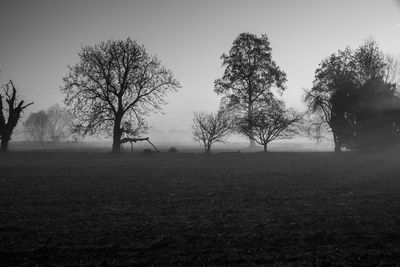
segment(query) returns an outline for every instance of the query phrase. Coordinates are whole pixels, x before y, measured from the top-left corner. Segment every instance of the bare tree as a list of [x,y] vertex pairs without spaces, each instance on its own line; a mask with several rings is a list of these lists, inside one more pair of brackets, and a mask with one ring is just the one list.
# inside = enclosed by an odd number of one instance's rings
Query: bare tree
[[46,112],[48,120],[47,121],[48,125],[47,130],[48,128],[48,134],[50,141],[55,142],[68,138],[68,136],[72,134],[70,129],[72,122],[72,116],[70,113],[63,109],[57,104],[49,108],[50,109]]
[[61,89],[65,96],[65,103],[78,122],[75,128],[83,135],[89,134],[102,133],[113,137],[112,152],[119,152],[122,138],[126,135],[129,130],[124,128],[127,122],[138,125],[143,117],[153,111],[160,110],[162,105],[167,103],[164,100],[168,92],[176,91],[180,86],[179,82],[175,80],[171,71],[162,66],[157,58],[148,54],[143,46],[138,45],[133,39],[101,42],[97,45],[84,47],[79,54],[79,61],[74,67],[69,67],[69,73],[64,79],[65,86]]
[[71,128],[72,124],[72,115],[65,110],[61,108],[58,104],[52,106],[46,111],[42,110],[34,113],[31,113],[27,119],[23,124],[25,133],[31,141],[36,141],[43,142],[47,141],[56,142],[60,141],[66,138],[72,134]]
[[305,113],[306,117],[307,118],[303,118],[301,125],[299,125],[299,128],[300,132],[304,134],[304,136],[314,139],[316,143],[320,143],[325,139],[329,139],[328,136],[331,133],[329,132],[330,128],[327,127],[326,124],[319,115],[312,114],[309,111]]
[[400,56],[396,56],[388,54],[385,57],[385,62],[386,64],[384,68],[385,74],[384,73],[384,78],[385,82],[393,84],[395,84],[397,93],[400,94]]
[[195,112],[194,115],[192,128],[193,132],[193,139],[198,142],[202,143],[203,146],[206,153],[211,153],[211,147],[214,143],[223,142],[229,133],[231,128],[231,119],[222,112],[218,112],[217,114],[202,112]]
[[[0,135],[1,143],[0,152],[4,152],[8,151],[8,144],[12,137],[13,131],[17,124],[19,120],[24,109],[33,104],[31,103],[24,105],[24,101],[18,101],[16,89],[11,79],[7,84],[3,86],[4,91],[4,95],[0,94]],[[5,99],[5,103],[3,103],[3,99]]]
[[267,144],[277,139],[287,139],[291,138],[298,133],[298,127],[296,124],[302,119],[302,115],[297,113],[292,109],[285,109],[283,102],[275,99],[269,103],[271,104],[258,108],[254,111],[253,122],[250,128],[247,117],[241,118],[237,124],[241,133],[253,139],[257,143],[263,146],[264,152],[267,152]]
[[23,124],[25,132],[28,136],[29,139],[33,141],[38,141],[42,143],[48,140],[48,117],[44,110],[39,111],[34,113],[31,113],[27,119]]

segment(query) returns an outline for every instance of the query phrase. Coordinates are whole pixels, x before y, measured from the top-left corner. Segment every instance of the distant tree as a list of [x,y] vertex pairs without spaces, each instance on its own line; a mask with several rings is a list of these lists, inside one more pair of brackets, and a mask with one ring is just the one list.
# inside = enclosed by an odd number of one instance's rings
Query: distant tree
[[300,128],[300,132],[304,133],[307,137],[310,137],[314,139],[317,143],[321,143],[324,138],[325,140],[327,135],[328,135],[326,126],[325,128],[322,121],[321,121],[321,117],[308,114],[304,114],[307,115],[307,118],[303,118],[303,123],[301,127]]
[[309,111],[317,115],[319,123],[327,125],[332,132],[335,146],[335,151],[341,151],[341,147],[352,147],[354,144],[354,139],[357,121],[357,103],[360,93],[359,89],[369,80],[381,75],[384,65],[385,67],[383,56],[376,42],[372,39],[367,39],[358,49],[354,51],[348,48],[342,51],[340,50],[322,61],[315,72],[315,76],[312,88],[305,93],[305,101],[309,107]]
[[286,109],[284,103],[279,100],[275,99],[267,105],[254,110],[252,124],[248,123],[248,118],[244,117],[238,122],[239,132],[252,139],[257,143],[263,146],[265,152],[267,152],[267,144],[278,139],[289,139],[298,133],[299,126],[295,124],[300,122],[303,116],[292,109]]
[[31,113],[27,119],[23,124],[25,133],[27,134],[30,140],[35,141],[44,142],[46,141],[57,142],[67,138],[72,134],[71,130],[72,124],[72,115],[66,111],[56,104],[56,105],[51,106],[48,110],[44,111],[43,110],[33,113]]
[[385,57],[384,77],[384,81],[387,83],[394,84],[396,87],[396,91],[399,95],[400,91],[400,56],[396,56],[388,54]]
[[[233,108],[242,118],[244,113],[247,118],[248,128],[252,128],[254,110],[258,103],[267,103],[273,95],[272,89],[275,87],[280,92],[285,89],[286,75],[276,64],[272,59],[270,43],[266,34],[259,37],[253,34],[247,33],[242,33],[234,40],[233,45],[228,54],[224,54],[220,57],[223,61],[222,65],[225,69],[223,76],[215,81],[215,92],[224,96],[224,100],[227,106],[233,111]],[[254,138],[250,137],[250,146],[255,146]]]
[[[16,127],[19,120],[24,109],[33,104],[31,103],[24,105],[24,101],[19,101],[17,95],[16,89],[11,79],[7,84],[3,86],[4,94],[0,94],[0,135],[1,143],[0,152],[4,152],[8,151],[8,145],[10,140],[11,140],[14,128]],[[3,99],[6,101],[3,103]]]
[[28,136],[30,140],[34,141],[43,142],[47,141],[48,137],[48,126],[49,126],[47,113],[46,114],[44,110],[33,113],[31,113],[23,124],[25,132]]
[[71,134],[72,115],[68,112],[60,107],[60,106],[56,104],[50,107],[46,113],[48,120],[47,118],[48,127],[47,125],[48,134],[50,141],[55,142],[68,138]]
[[[151,111],[160,110],[162,105],[167,103],[163,100],[168,92],[176,91],[181,85],[175,80],[171,71],[163,67],[157,58],[148,54],[143,46],[138,45],[134,40],[129,38],[125,40],[108,41],[92,46],[83,47],[79,55],[79,61],[74,67],[68,67],[69,73],[64,79],[65,86],[61,89],[65,96],[65,103],[78,122],[75,129],[83,135],[98,133],[104,133],[113,137],[112,152],[119,152],[123,136],[129,131],[138,128],[131,125],[140,125],[140,121]],[[130,129],[123,128],[130,123]]]
[[202,143],[203,146],[206,153],[210,153],[212,145],[215,143],[223,142],[229,133],[231,128],[231,119],[223,112],[221,111],[215,114],[204,112],[195,112],[194,115],[192,127],[193,133],[193,139],[198,142]]

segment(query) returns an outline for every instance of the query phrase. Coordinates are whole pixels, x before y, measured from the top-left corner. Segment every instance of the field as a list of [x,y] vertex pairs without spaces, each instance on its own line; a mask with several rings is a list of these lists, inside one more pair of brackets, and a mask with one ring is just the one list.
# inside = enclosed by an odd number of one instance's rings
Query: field
[[400,153],[359,154],[350,152],[340,154],[328,153],[223,153],[208,155],[192,153],[156,154],[126,153],[119,155],[104,153],[74,152],[12,152],[0,156],[0,266],[7,266],[257,266],[391,266],[400,263]]

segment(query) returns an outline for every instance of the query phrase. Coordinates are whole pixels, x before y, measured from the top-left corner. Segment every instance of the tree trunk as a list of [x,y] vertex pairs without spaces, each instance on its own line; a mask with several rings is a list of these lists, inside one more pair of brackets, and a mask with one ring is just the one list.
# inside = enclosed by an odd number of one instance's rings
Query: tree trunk
[[6,152],[8,151],[8,147],[9,139],[7,138],[3,138],[2,137],[1,142],[0,152]]
[[339,136],[337,134],[333,133],[334,145],[335,146],[334,149],[335,152],[341,152],[341,144]]
[[206,154],[210,154],[211,148],[211,144],[207,144],[205,148],[205,152]]
[[264,152],[267,152],[267,144],[266,142],[263,146],[264,148]]
[[113,153],[119,153],[120,151],[121,144],[120,141],[120,137],[119,139],[118,134],[114,133],[113,141],[112,150]]
[[256,143],[254,139],[253,138],[252,133],[254,121],[253,114],[253,105],[251,100],[251,96],[249,94],[250,101],[249,99],[248,111],[247,109],[248,124],[249,134],[251,134],[251,136],[249,136],[249,148],[251,149],[255,149],[256,147]]
[[120,152],[121,142],[122,133],[121,128],[121,124],[122,118],[116,118],[115,121],[113,132],[113,139],[112,152],[114,153],[118,153]]
[[335,152],[341,152],[341,145],[337,143],[335,143],[334,153]]
[[121,132],[119,131],[114,131],[113,141],[112,150],[113,153],[118,153],[120,152],[121,142]]

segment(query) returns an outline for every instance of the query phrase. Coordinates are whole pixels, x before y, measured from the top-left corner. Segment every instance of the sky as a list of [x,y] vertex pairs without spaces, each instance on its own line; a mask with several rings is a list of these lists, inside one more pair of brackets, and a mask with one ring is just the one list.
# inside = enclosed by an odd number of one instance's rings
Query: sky
[[305,0],[247,1],[227,0],[139,0],[135,1],[71,0],[67,1],[57,0],[0,0],[0,81],[2,85],[12,78],[22,100],[35,102],[25,113],[25,117],[31,112],[45,109],[57,103],[62,104],[63,96],[60,91],[62,79],[67,73],[67,65],[74,65],[78,60],[77,54],[82,46],[91,45],[110,39],[124,39],[129,36],[145,46],[149,53],[157,55],[163,65],[172,71],[182,87],[178,92],[170,94],[166,99],[168,103],[161,113],[151,115],[149,121],[153,127],[163,130],[190,130],[194,111],[217,111],[220,97],[214,93],[214,80],[222,77],[221,55],[228,52],[239,33],[245,32],[268,35],[272,49],[272,58],[287,74],[287,88],[282,97],[288,106],[301,111],[305,109],[302,99],[304,88],[311,88],[314,71],[323,58],[338,50],[349,46],[356,49],[367,37],[374,37],[384,52],[400,56],[400,0]]

